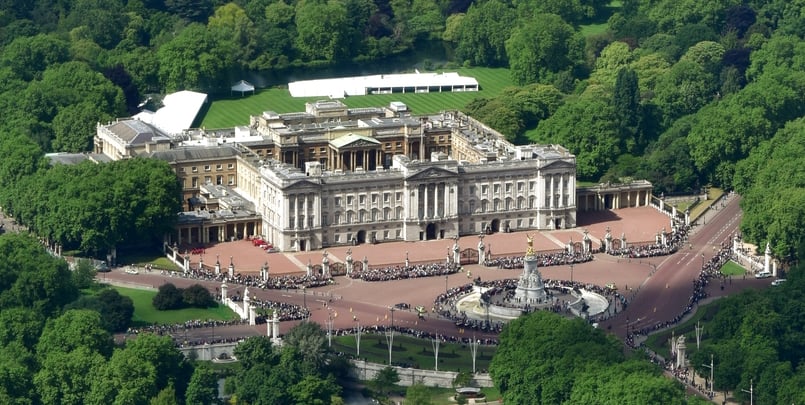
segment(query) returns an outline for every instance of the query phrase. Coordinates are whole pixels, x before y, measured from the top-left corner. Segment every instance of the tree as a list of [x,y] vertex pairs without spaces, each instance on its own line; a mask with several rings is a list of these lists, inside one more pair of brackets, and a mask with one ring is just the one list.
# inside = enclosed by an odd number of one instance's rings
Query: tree
[[278,358],[275,352],[270,339],[266,336],[254,336],[248,338],[242,342],[235,348],[234,355],[239,361],[244,369],[250,369],[260,364],[270,365],[274,365],[278,363]]
[[215,301],[207,288],[199,284],[194,284],[182,290],[182,299],[185,306],[201,308],[207,308],[215,306]]
[[666,123],[670,123],[682,116],[695,112],[711,101],[715,95],[716,86],[717,82],[712,74],[708,73],[702,66],[688,60],[679,60],[670,70],[667,74],[657,81],[655,102],[662,110],[665,115],[664,119]]
[[128,297],[120,295],[115,289],[108,288],[101,291],[95,296],[83,296],[74,302],[67,305],[64,309],[88,309],[96,311],[100,314],[103,327],[111,333],[126,331],[131,322],[134,311],[133,301]]
[[431,400],[431,396],[427,388],[424,384],[420,383],[416,383],[409,386],[406,390],[405,395],[405,399],[404,403],[407,405],[432,405],[433,401]]
[[32,308],[39,313],[49,316],[55,313],[78,296],[78,290],[72,282],[71,274],[65,261],[52,256],[31,236],[20,234],[5,234],[0,236],[0,257],[4,258],[0,263],[0,309],[16,307]]
[[80,289],[85,289],[90,287],[94,281],[96,271],[91,261],[83,259],[79,259],[76,264],[76,266],[72,273],[73,277],[73,282],[76,287]]
[[642,150],[646,143],[644,139],[639,139],[638,131],[641,111],[638,80],[637,73],[633,70],[628,68],[624,68],[618,71],[615,83],[615,88],[613,96],[613,105],[616,116],[619,134],[621,139],[625,140],[626,151],[634,153]]
[[21,37],[16,39],[4,48],[0,60],[0,66],[8,66],[20,78],[27,81],[37,78],[50,66],[65,62],[69,59],[67,43],[52,35],[40,34],[32,37]]
[[68,353],[83,347],[91,352],[106,356],[112,353],[112,336],[103,328],[100,316],[97,312],[89,310],[68,310],[59,317],[48,320],[36,347],[37,357],[44,360],[53,353]]
[[297,325],[290,330],[284,339],[284,343],[291,349],[295,351],[301,356],[302,360],[301,370],[306,374],[312,374],[321,369],[325,364],[328,351],[327,342],[325,334],[318,323],[309,322],[305,322]]
[[502,392],[505,402],[542,404],[547,403],[562,403],[570,399],[574,379],[578,377],[583,368],[594,367],[605,368],[623,361],[623,356],[618,344],[613,337],[606,335],[603,331],[595,329],[581,319],[568,320],[559,315],[544,311],[537,311],[511,322],[506,326],[500,336],[500,344],[490,366],[490,373],[496,386]]
[[348,40],[348,34],[344,31],[347,19],[346,10],[342,2],[319,0],[304,0],[297,3],[295,21],[298,35],[296,39],[296,47],[303,56],[310,60],[322,60],[330,63],[343,60],[349,50],[345,47]]
[[71,405],[80,405],[85,403],[87,394],[91,388],[93,380],[100,377],[96,374],[105,366],[106,360],[100,353],[91,350],[87,347],[79,347],[69,352],[52,352],[43,362],[33,381],[43,403]]
[[400,379],[396,369],[388,366],[379,371],[371,382],[373,389],[379,392],[384,395],[388,395],[394,385],[398,383]]
[[30,308],[15,307],[17,308],[5,308],[0,311],[0,324],[5,325],[0,330],[0,347],[6,346],[12,343],[17,343],[28,349],[33,349],[41,333],[44,326],[44,318],[42,314]]
[[157,293],[152,300],[152,305],[159,310],[168,310],[179,309],[183,307],[183,291],[171,283],[167,283],[160,286]]
[[561,144],[576,156],[578,178],[596,180],[614,163],[615,159],[623,150],[625,140],[619,139],[615,112],[610,103],[599,97],[589,96],[567,101],[551,117],[540,122],[536,130],[531,136],[531,141],[546,143]]
[[574,69],[583,59],[584,41],[583,37],[557,15],[551,14],[537,14],[529,21],[525,21],[514,29],[510,37],[506,42],[506,50],[509,60],[510,72],[515,83],[521,85],[538,82],[543,83],[549,83],[555,74],[562,71]]
[[34,404],[37,396],[33,382],[36,361],[27,349],[15,341],[10,344],[5,346],[0,346],[0,399],[3,403],[19,405],[29,405]]
[[185,396],[185,401],[187,404],[208,405],[212,405],[217,404],[218,398],[218,378],[213,370],[203,362],[196,365],[196,366],[190,379]]
[[170,386],[175,389],[177,397],[184,397],[193,370],[186,360],[185,356],[178,350],[172,339],[168,336],[158,336],[154,334],[147,333],[138,335],[136,339],[127,341],[125,351],[130,354],[152,366],[154,371],[154,382],[156,390],[160,391]]
[[505,66],[508,62],[505,42],[509,37],[513,27],[511,23],[515,18],[515,12],[507,3],[499,0],[491,0],[479,3],[475,2],[471,5],[466,14],[460,21],[460,25],[456,30],[456,58],[460,61],[467,61],[470,65],[483,66]]
[[220,80],[227,68],[234,65],[234,54],[228,49],[230,44],[225,39],[220,31],[207,30],[205,26],[198,24],[191,24],[182,30],[169,42],[161,46],[157,52],[159,67],[158,75],[160,83],[166,91],[172,91],[188,89],[212,89],[220,86]]
[[[116,349],[108,363],[99,372],[98,378],[93,379],[91,388],[86,397],[86,404],[91,405],[123,404],[142,405],[147,405],[150,399],[158,394],[156,375],[155,367],[148,361],[125,349]],[[163,381],[159,382],[168,383]]]
[[289,388],[290,394],[295,404],[308,404],[312,405],[319,404],[326,404],[331,402],[333,397],[339,397],[342,388],[336,383],[335,378],[331,375],[326,378],[322,378],[318,376],[308,375],[296,384]]

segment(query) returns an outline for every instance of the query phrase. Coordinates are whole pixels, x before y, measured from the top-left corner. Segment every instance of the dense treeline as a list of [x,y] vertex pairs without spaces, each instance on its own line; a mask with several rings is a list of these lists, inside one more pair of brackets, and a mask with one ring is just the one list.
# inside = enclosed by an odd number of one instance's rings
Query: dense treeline
[[749,402],[749,395],[742,390],[748,391],[752,385],[755,403],[782,404],[805,403],[805,391],[802,387],[805,383],[805,344],[802,333],[805,328],[805,321],[802,316],[805,297],[805,267],[800,266],[788,272],[786,283],[763,291],[747,291],[739,295],[718,300],[719,310],[711,321],[704,325],[704,339],[700,350],[695,350],[695,345],[688,345],[691,364],[695,366],[701,364],[709,364],[713,355],[715,390],[720,391],[730,391],[745,403]]
[[[0,403],[14,405],[60,404],[83,405],[131,404],[136,405],[218,404],[218,374],[206,364],[190,361],[178,350],[171,337],[142,334],[126,339],[125,344],[116,344],[111,334],[125,328],[131,320],[131,300],[121,296],[111,289],[103,289],[95,296],[79,295],[78,283],[63,259],[52,256],[31,236],[8,233],[0,236],[0,318],[4,326],[0,331]],[[317,324],[305,323],[288,332],[281,350],[274,348],[266,336],[248,339],[236,349],[237,357],[243,366],[229,384],[238,398],[234,403],[267,404],[310,403],[343,403],[340,398],[341,388],[334,380],[345,375],[347,364],[328,350],[324,332]]]
[[537,311],[509,323],[500,335],[500,345],[490,365],[490,372],[506,403],[533,404],[698,404],[707,402],[699,398],[686,398],[684,387],[679,383],[663,376],[661,368],[638,357],[625,358],[621,344],[614,337],[594,328],[580,318],[571,320],[547,311]]

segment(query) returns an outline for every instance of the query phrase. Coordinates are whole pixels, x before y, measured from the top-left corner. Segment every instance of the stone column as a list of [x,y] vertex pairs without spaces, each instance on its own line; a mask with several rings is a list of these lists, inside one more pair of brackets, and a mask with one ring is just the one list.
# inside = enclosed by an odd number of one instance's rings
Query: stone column
[[222,283],[221,288],[220,286],[221,294],[221,301],[225,304],[227,303],[228,297],[227,291],[228,287],[226,283]]
[[430,218],[429,211],[429,185],[425,183],[424,192],[424,218],[427,218],[426,219]]
[[294,218],[293,225],[292,229],[298,229],[299,218],[298,205],[298,194],[291,197],[293,198],[294,210]]
[[233,278],[235,269],[233,261],[232,256],[230,256],[230,263],[228,269],[228,274],[229,278]]
[[563,198],[564,200],[564,175],[559,175],[559,204],[558,202],[559,207],[564,207]]
[[256,311],[254,306],[250,305],[248,308],[248,317],[249,325],[253,326],[256,325]]
[[220,262],[218,258],[218,255],[216,255],[215,272],[215,276],[220,275],[221,271],[221,267]]
[[280,321],[277,313],[275,310],[272,321],[273,331],[273,336],[274,340],[279,339],[279,329]]
[[764,271],[769,272],[771,272],[771,253],[770,244],[768,241],[766,247],[764,254]]
[[306,267],[306,274],[307,276],[311,276],[312,274],[312,264],[310,260],[309,258],[309,260]]
[[304,212],[303,221],[301,228],[305,230],[308,226],[308,214],[309,216],[308,209],[308,193],[304,194],[303,202],[304,206],[303,211]]
[[549,208],[554,208],[554,175],[550,175],[550,181],[549,185],[550,189],[549,198]]

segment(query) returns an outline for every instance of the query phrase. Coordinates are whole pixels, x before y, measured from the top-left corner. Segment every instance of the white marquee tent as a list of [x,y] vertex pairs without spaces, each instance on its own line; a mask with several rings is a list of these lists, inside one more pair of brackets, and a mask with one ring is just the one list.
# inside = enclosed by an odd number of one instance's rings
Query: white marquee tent
[[252,92],[253,95],[255,91],[255,86],[248,82],[244,80],[240,80],[240,81],[231,87],[231,92],[240,92],[242,96],[246,92]]

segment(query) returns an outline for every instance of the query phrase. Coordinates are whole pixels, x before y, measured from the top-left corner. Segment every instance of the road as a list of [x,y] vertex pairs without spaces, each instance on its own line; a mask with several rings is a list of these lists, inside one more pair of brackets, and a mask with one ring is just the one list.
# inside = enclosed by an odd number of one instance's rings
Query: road
[[[681,314],[688,304],[693,290],[693,282],[698,276],[705,261],[709,260],[722,245],[731,246],[733,237],[738,230],[742,214],[739,204],[740,198],[735,195],[725,199],[723,208],[718,202],[699,219],[702,223],[694,227],[689,237],[689,245],[687,249],[681,249],[675,254],[657,259],[655,273],[644,281],[628,307],[617,316],[601,324],[622,339],[626,336],[627,322],[632,329],[640,329],[668,321]],[[712,294],[716,294],[712,286],[707,291]]]

